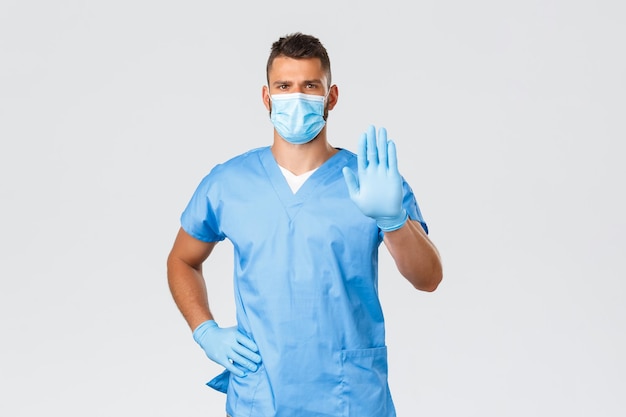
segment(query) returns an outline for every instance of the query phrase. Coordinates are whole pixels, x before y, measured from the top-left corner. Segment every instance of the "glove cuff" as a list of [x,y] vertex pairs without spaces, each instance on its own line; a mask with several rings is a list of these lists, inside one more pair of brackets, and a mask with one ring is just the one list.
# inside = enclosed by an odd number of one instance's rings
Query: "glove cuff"
[[376,219],[377,224],[380,229],[384,232],[388,232],[396,230],[400,228],[405,224],[408,219],[408,215],[407,211],[403,208],[401,213],[397,216],[391,217],[381,217]]
[[202,339],[202,337],[207,330],[209,329],[218,327],[217,323],[213,320],[207,320],[196,327],[192,334],[195,341],[199,344]]

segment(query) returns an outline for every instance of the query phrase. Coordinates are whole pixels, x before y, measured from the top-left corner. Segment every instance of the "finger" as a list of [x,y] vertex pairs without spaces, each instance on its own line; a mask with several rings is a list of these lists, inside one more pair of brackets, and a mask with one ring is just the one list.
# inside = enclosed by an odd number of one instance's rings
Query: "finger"
[[[232,350],[237,354],[246,359],[255,363],[260,363],[261,359],[260,355],[254,351],[247,347],[240,344],[233,346]],[[253,343],[253,347],[257,347]]]
[[[238,347],[232,350],[234,351],[234,352],[246,361],[257,364],[261,362],[261,356],[256,353],[251,351],[246,348],[242,347]],[[241,364],[241,361],[237,361],[240,362]]]
[[380,128],[378,133],[377,146],[378,157],[379,163],[383,168],[387,169],[387,158],[388,160],[387,153],[387,132],[385,128]]
[[390,140],[388,143],[388,163],[389,171],[393,173],[397,173],[399,174],[398,170],[397,157],[397,152],[395,142],[394,142]]
[[243,376],[247,376],[249,370],[243,367],[237,363],[235,362],[233,362],[233,365],[242,372],[243,372]]
[[360,137],[358,144],[357,156],[358,164],[358,171],[361,172],[365,170],[367,166],[367,136],[364,132]]
[[254,352],[258,352],[258,348],[256,344],[250,338],[243,334],[243,333],[239,332],[236,339],[238,343],[244,346],[250,350]]
[[376,131],[374,125],[369,125],[367,132],[367,167],[371,166],[372,164],[377,165],[379,161],[378,160],[378,152],[376,142]]
[[237,365],[235,361],[228,359],[230,360],[226,363],[222,365],[233,374],[239,377],[243,377],[247,375],[243,369]]
[[351,198],[355,198],[359,191],[359,186],[358,179],[354,172],[348,167],[344,167],[342,171],[349,193]]
[[[258,367],[257,363],[253,362],[254,361],[248,359],[244,356],[237,353],[238,352],[234,352],[230,355],[232,355],[232,360],[234,365],[238,365],[244,368],[253,372],[257,370],[259,368]],[[259,360],[260,362],[260,358],[259,356]]]

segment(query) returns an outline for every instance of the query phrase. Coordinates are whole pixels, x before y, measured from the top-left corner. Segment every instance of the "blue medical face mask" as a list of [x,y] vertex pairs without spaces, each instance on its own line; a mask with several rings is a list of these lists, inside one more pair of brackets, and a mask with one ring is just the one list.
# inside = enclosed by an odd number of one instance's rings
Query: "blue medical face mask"
[[282,94],[270,95],[271,105],[271,120],[276,130],[282,138],[293,144],[301,144],[308,143],[317,136],[324,126],[326,122],[324,118],[324,101],[327,96],[323,96],[299,93],[292,93],[288,94]]

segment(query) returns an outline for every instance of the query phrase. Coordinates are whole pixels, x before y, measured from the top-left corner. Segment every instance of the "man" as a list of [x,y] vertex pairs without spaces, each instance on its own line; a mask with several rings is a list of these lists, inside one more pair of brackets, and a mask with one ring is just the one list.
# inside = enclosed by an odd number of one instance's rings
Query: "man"
[[[181,226],[168,259],[168,279],[173,298],[193,332],[193,336],[209,358],[226,368],[207,385],[227,393],[226,410],[231,417],[336,417],[340,416],[391,417],[396,414],[387,383],[387,358],[383,316],[377,292],[377,260],[379,244],[384,241],[401,274],[418,290],[434,291],[443,277],[439,253],[427,236],[427,230],[412,191],[397,170],[396,149],[384,130],[370,126],[359,142],[358,157],[346,150],[334,148],[328,143],[326,119],[338,100],[338,87],[331,83],[330,63],[325,47],[314,37],[295,32],[274,42],[267,64],[267,85],[262,88],[262,98],[274,126],[272,146],[253,149],[213,168],[202,181],[181,216]],[[234,281],[237,327],[219,328],[210,311],[202,267],[217,242],[228,238],[234,245],[235,266]]]

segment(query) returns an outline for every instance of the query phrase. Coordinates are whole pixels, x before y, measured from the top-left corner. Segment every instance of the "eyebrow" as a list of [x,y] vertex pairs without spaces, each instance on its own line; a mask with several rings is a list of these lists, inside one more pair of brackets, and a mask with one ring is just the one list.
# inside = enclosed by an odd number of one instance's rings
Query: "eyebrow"
[[[302,83],[305,84],[322,84],[322,80],[320,79],[313,79],[311,80],[303,80]],[[290,85],[294,83],[292,81],[288,81],[277,80],[271,84],[274,85]]]

